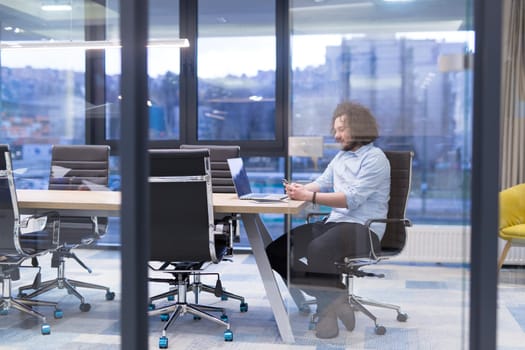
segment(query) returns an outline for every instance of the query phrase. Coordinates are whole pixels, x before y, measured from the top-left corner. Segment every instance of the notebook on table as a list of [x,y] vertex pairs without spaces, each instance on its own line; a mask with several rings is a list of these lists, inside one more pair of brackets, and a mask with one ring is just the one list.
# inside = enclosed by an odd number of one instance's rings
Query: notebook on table
[[248,177],[246,171],[244,167],[242,158],[231,158],[227,160],[230,170],[235,189],[237,193],[239,199],[247,200],[266,201],[277,201],[282,200],[287,198],[286,194],[282,193],[258,193],[252,192]]

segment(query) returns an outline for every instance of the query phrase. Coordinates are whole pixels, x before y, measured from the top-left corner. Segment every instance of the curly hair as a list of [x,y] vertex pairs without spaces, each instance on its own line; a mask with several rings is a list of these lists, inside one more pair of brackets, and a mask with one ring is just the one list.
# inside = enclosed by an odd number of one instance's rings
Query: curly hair
[[370,143],[377,139],[379,135],[377,122],[368,108],[358,103],[345,101],[337,105],[333,113],[331,131],[333,136],[335,134],[334,123],[337,118],[345,116],[343,120],[345,127],[349,127],[352,140],[363,145]]

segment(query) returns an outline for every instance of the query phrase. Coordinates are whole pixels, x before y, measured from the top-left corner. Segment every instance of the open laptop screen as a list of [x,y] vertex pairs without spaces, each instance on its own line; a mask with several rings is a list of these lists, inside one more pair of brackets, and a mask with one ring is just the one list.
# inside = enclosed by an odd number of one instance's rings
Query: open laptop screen
[[239,197],[252,193],[251,188],[247,174],[243,164],[242,158],[228,158],[228,163],[236,191]]
[[232,177],[232,180],[238,196],[241,199],[261,201],[278,201],[287,198],[286,194],[282,193],[256,193],[252,192],[249,180],[245,169],[243,163],[242,158],[229,158],[228,161]]

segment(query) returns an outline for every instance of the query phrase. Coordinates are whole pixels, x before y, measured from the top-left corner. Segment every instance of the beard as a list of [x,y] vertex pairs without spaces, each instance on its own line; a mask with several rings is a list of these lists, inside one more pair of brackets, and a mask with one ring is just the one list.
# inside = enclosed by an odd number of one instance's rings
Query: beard
[[345,151],[351,151],[355,150],[361,146],[362,145],[361,142],[355,141],[351,141],[342,145],[342,150]]

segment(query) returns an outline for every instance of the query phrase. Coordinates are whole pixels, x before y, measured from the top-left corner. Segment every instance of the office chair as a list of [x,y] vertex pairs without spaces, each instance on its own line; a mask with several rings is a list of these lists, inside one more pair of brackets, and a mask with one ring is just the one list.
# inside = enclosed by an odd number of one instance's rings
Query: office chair
[[501,269],[511,246],[525,246],[525,184],[519,184],[501,191],[499,195],[499,237],[507,242],[506,243],[500,256],[498,262],[498,269]]
[[[397,320],[404,323],[408,318],[407,314],[402,312],[399,306],[368,299],[354,294],[353,287],[353,279],[363,277],[375,277],[384,278],[384,274],[379,274],[360,270],[366,266],[376,264],[391,257],[398,255],[403,250],[406,240],[406,227],[411,226],[411,221],[405,217],[407,201],[410,192],[413,154],[411,151],[384,151],[391,165],[391,178],[390,197],[386,219],[377,219],[371,218],[365,222],[371,236],[370,226],[374,223],[386,223],[385,233],[380,243],[380,251],[374,251],[370,235],[371,250],[367,256],[359,257],[348,257],[343,260],[335,263],[341,273],[349,295],[349,303],[353,310],[361,312],[374,321],[376,334],[381,335],[386,334],[386,328],[378,323],[376,316],[369,311],[365,305],[395,310],[397,314]],[[314,217],[327,214],[325,213],[314,212],[307,215],[307,222],[311,221]],[[311,320],[311,324],[315,323],[317,315],[314,314]],[[310,300],[305,303],[315,303],[315,300]],[[344,324],[349,328],[354,326]],[[304,305],[298,305],[300,309]]]
[[[179,147],[182,149],[208,149],[210,153],[212,187],[213,193],[236,193],[231,176],[231,173],[226,159],[240,157],[240,147],[236,145],[192,145],[184,144]],[[226,232],[216,236],[216,240],[224,240],[227,245],[227,256],[233,256],[233,250],[234,242],[240,241],[240,227],[239,223],[240,217],[237,213],[225,214],[214,214],[214,221],[219,231]],[[220,283],[214,287],[203,284],[198,280],[191,284],[195,294],[196,302],[198,304],[198,295],[200,291],[210,292],[224,300],[230,298],[235,299],[240,301],[240,311],[245,313],[248,309],[248,305],[245,301],[245,297],[226,291]],[[218,292],[218,288],[222,288],[222,292]],[[223,226],[222,231],[219,226]]]
[[[23,286],[19,288],[19,296],[29,299],[55,288],[66,289],[68,293],[76,296],[80,301],[80,311],[87,312],[92,307],[78,291],[77,287],[106,290],[105,300],[113,300],[116,294],[108,287],[96,284],[70,279],[65,276],[65,264],[66,258],[72,258],[90,273],[93,271],[83,262],[77,256],[72,250],[76,247],[90,245],[102,237],[107,231],[108,217],[61,216],[61,246],[53,252],[51,266],[57,269],[57,278],[42,282],[40,272],[38,272],[32,285]],[[108,190],[109,174],[109,146],[101,145],[54,145],[52,149],[50,174],[48,190]],[[35,290],[27,295],[25,291],[31,289]]]
[[[54,307],[54,318],[62,318],[62,312],[58,307],[57,303],[44,301],[14,298],[11,293],[11,281],[20,279],[20,269],[22,262],[47,253],[59,246],[60,223],[58,213],[50,212],[40,216],[28,216],[21,218],[19,211],[10,153],[8,145],[0,145],[0,278],[2,285],[2,293],[0,299],[0,315],[7,315],[11,307],[41,320],[41,333],[45,335],[50,334],[51,329],[44,315],[32,308],[36,306],[45,306]],[[21,233],[21,228],[27,228],[33,219],[37,220],[41,218],[46,218],[46,224],[41,230]]]
[[[166,320],[159,342],[159,348],[167,348],[169,342],[165,332],[172,322],[186,313],[193,314],[195,319],[204,318],[221,325],[225,327],[224,341],[233,341],[233,334],[223,308],[187,303],[187,292],[191,283],[190,278],[198,274],[205,274],[204,269],[211,263],[219,263],[227,252],[227,244],[222,240],[216,240],[216,227],[214,223],[209,151],[204,149],[191,150],[165,149],[163,150],[149,150],[150,164],[149,189],[150,223],[150,262],[149,267],[153,271],[171,274],[176,282],[176,303],[150,310],[148,315],[161,315],[161,319]],[[213,316],[210,312],[220,312],[220,317]],[[160,263],[160,267],[154,266]]]

